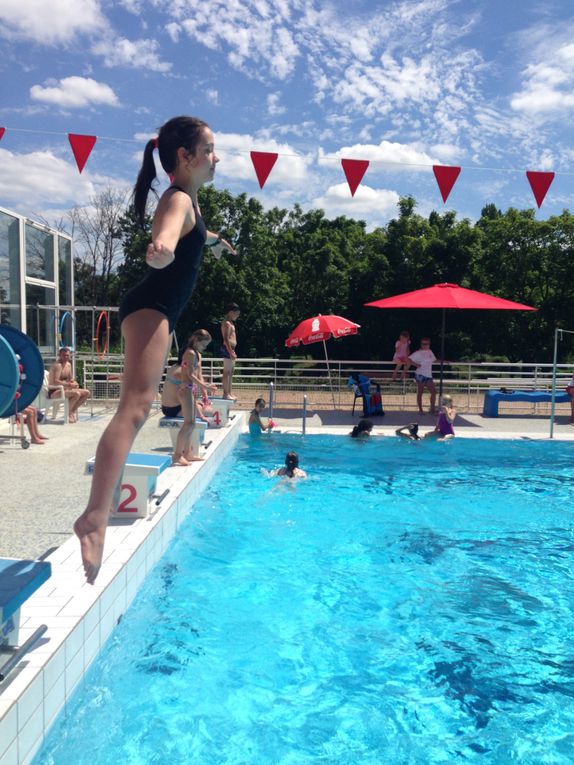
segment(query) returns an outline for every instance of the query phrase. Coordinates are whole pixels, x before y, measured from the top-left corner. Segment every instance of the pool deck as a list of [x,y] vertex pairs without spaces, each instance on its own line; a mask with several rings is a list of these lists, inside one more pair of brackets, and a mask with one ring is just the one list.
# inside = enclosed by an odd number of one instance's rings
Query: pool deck
[[[102,410],[91,418],[88,412],[82,413],[79,422],[73,425],[43,424],[40,431],[50,439],[43,447],[34,445],[23,451],[17,442],[0,442],[0,473],[1,491],[0,557],[36,558],[58,547],[70,537],[73,523],[85,506],[91,478],[84,474],[85,461],[93,456],[100,436],[112,416],[113,410]],[[549,439],[550,423],[548,416],[501,416],[497,418],[486,418],[478,414],[458,414],[455,425],[457,437]],[[324,432],[347,433],[360,418],[356,413],[354,419],[349,411],[310,411],[306,425],[308,433]],[[418,420],[421,433],[434,428],[434,419],[430,414],[420,415],[406,411],[390,411],[383,417],[373,417],[375,434],[394,436],[395,428]],[[158,428],[159,414],[154,412],[138,436],[133,451],[170,454],[169,433]],[[295,409],[276,409],[272,416],[282,431],[302,432],[302,411]],[[561,415],[555,420],[554,435],[555,440],[574,440],[574,427],[568,423],[568,416]],[[8,431],[6,421],[0,419],[0,433]]]
[[[0,557],[32,559],[42,557],[52,564],[52,576],[21,606],[20,645],[44,622],[48,630],[5,681],[0,683],[0,765],[29,765],[55,719],[63,710],[140,587],[145,575],[159,560],[199,495],[206,488],[222,460],[233,448],[239,434],[245,430],[246,417],[238,411],[227,428],[206,431],[207,459],[190,467],[166,469],[158,478],[157,495],[169,488],[169,494],[147,518],[112,520],[107,532],[103,566],[94,586],[84,584],[78,542],[71,534],[72,524],[85,505],[91,480],[85,473],[85,462],[93,456],[99,437],[112,416],[112,410],[98,412],[92,418],[87,410],[74,425],[41,424],[41,430],[50,440],[44,445],[22,450],[18,442],[0,442],[1,519],[0,530]],[[550,425],[548,416],[484,418],[480,415],[460,414],[455,422],[457,437],[548,439]],[[308,411],[306,432],[347,434],[360,417],[352,418],[350,411]],[[169,432],[159,428],[159,414],[153,413],[138,436],[133,451],[168,455],[171,451]],[[387,412],[385,418],[375,418],[375,436],[394,437],[395,429],[414,420],[412,411]],[[301,411],[275,409],[273,416],[282,432],[302,433]],[[574,441],[574,429],[562,415],[555,422],[554,439]],[[434,428],[434,418],[427,414],[417,418],[422,432]],[[0,435],[8,431],[7,421],[0,421]],[[0,664],[7,658],[6,651],[0,651]]]

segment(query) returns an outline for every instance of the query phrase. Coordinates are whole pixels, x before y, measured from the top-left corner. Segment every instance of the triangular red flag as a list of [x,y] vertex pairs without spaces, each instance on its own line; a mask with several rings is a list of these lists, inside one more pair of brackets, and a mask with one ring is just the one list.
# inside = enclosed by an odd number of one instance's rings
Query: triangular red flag
[[0,141],[4,135],[5,131],[5,129],[4,127],[0,127]]
[[277,153],[251,151],[250,154],[254,167],[261,190],[262,189],[278,157]]
[[347,159],[341,159],[341,163],[352,195],[353,197],[369,165],[369,161],[365,160]]
[[96,136],[76,134],[68,134],[69,141],[80,173],[81,173],[97,140]]
[[555,176],[555,172],[543,172],[527,171],[526,174],[538,206],[539,209],[544,200],[550,186]]
[[433,171],[443,199],[443,203],[446,203],[449,195],[461,171],[461,166],[447,166],[433,165]]

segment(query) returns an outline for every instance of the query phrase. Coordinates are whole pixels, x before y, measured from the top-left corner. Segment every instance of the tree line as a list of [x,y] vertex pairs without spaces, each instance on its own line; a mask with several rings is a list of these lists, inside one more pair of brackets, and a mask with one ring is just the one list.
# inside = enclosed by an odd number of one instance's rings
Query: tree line
[[[239,254],[215,260],[207,248],[195,293],[176,330],[181,344],[195,328],[207,328],[215,338],[210,350],[218,354],[220,322],[225,304],[234,301],[242,307],[238,327],[240,357],[288,357],[295,354],[321,357],[323,350],[320,344],[292,351],[285,348],[285,339],[301,320],[319,314],[336,313],[361,324],[360,334],[329,344],[329,355],[336,359],[391,360],[398,332],[409,329],[415,345],[422,335],[430,335],[438,352],[441,317],[440,310],[382,310],[363,307],[366,302],[443,282],[450,282],[536,307],[538,312],[502,311],[448,311],[446,353],[448,360],[552,361],[555,326],[574,330],[574,217],[567,210],[546,220],[536,220],[534,210],[501,209],[487,204],[478,220],[458,219],[455,212],[431,212],[427,218],[418,214],[414,197],[400,199],[397,216],[386,225],[367,233],[365,222],[342,216],[329,220],[321,210],[302,211],[301,207],[265,209],[256,199],[208,187],[200,191],[200,206],[209,230],[218,231],[235,246]],[[76,267],[76,303],[86,305],[117,305],[123,292],[140,279],[145,270],[144,252],[150,237],[151,217],[144,231],[138,226],[126,199],[106,192],[94,201],[98,225],[75,213]],[[560,361],[574,360],[565,346]]]

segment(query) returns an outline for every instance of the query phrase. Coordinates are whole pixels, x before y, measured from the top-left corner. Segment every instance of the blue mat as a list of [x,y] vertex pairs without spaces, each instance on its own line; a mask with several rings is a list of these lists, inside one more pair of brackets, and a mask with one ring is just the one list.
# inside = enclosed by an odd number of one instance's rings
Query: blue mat
[[0,623],[2,623],[14,613],[51,575],[51,564],[47,562],[0,558]]
[[[11,402],[3,412],[0,401],[0,416],[8,417],[25,408],[31,404],[37,396],[43,384],[44,376],[44,364],[39,350],[33,340],[19,330],[8,325],[0,325],[0,335],[10,346],[14,354],[19,355],[25,377],[20,383],[19,398],[15,401],[13,393]],[[18,377],[15,384],[18,385]]]
[[13,401],[16,392],[19,379],[18,362],[15,354],[7,340],[0,336],[0,417],[4,414],[5,410],[10,406]]

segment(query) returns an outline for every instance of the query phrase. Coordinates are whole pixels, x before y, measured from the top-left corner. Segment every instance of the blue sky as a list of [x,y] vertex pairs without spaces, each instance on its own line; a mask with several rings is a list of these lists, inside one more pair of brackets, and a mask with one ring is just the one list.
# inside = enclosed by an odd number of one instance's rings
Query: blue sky
[[[536,206],[524,172],[528,169],[557,172],[538,219],[574,208],[574,7],[571,0],[407,0],[400,2],[297,0],[73,0],[0,0],[1,124],[7,130],[0,143],[0,205],[35,218],[56,219],[71,207],[88,205],[95,194],[109,186],[128,189],[135,182],[144,142],[167,118],[184,112],[202,117],[213,126],[220,160],[215,185],[257,197],[266,206],[323,208],[329,217],[343,214],[366,221],[370,229],[396,216],[398,196],[413,194],[425,216],[432,210],[455,210],[459,217],[477,218],[483,206],[492,202],[501,208]],[[71,132],[97,135],[99,139],[81,176],[78,172],[65,134]],[[461,165],[463,170],[445,206],[431,170],[432,164]],[[259,189],[248,151],[276,151],[280,156],[263,190]],[[339,163],[342,157],[370,160],[370,166],[353,199]]]

